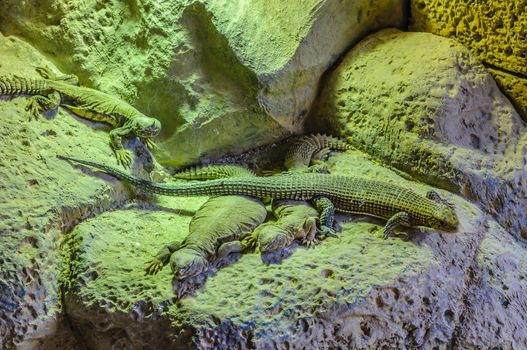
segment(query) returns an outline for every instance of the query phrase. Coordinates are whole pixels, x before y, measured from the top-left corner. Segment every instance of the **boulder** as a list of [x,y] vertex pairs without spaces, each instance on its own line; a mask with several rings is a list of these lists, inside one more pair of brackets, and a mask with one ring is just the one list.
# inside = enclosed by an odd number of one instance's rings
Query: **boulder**
[[[487,251],[477,252],[483,238],[495,245],[501,234],[512,237],[475,206],[444,191],[437,191],[455,203],[461,223],[458,233],[444,233],[427,229],[403,229],[408,238],[382,239],[380,231],[385,222],[363,217],[338,216],[344,231],[335,238],[328,238],[313,250],[294,245],[270,258],[254,252],[235,257],[235,262],[210,274],[207,282],[194,294],[177,301],[172,290],[172,275],[167,267],[158,275],[144,276],[144,264],[167,242],[182,239],[187,233],[188,217],[177,213],[187,199],[161,197],[156,206],[134,206],[103,214],[77,225],[70,234],[69,248],[73,265],[65,298],[66,313],[77,330],[81,341],[91,349],[105,349],[111,346],[130,349],[224,349],[381,348],[446,347],[463,326],[463,318],[468,317],[466,297],[479,298],[474,275],[488,277],[487,270],[483,273],[476,259],[485,259],[489,269],[496,269],[496,263]],[[370,161],[359,151],[333,156],[329,162],[332,173],[380,179],[413,189],[424,195],[431,187],[408,181]],[[506,336],[520,329],[511,345],[525,346],[525,320],[519,314],[500,333]],[[492,330],[472,342],[482,346],[502,341]],[[515,280],[508,283],[512,295],[519,294],[527,282]],[[516,247],[508,257],[524,261],[527,257],[523,249]],[[480,316],[475,322],[488,322],[496,327],[498,321],[493,314]],[[519,313],[525,311],[525,306],[518,297],[512,302]],[[493,288],[486,280],[485,288]]]
[[[128,190],[117,181],[95,177],[78,179],[78,170],[55,156],[60,154],[87,158],[104,163],[118,165],[108,143],[108,130],[82,120],[60,108],[56,114],[49,113],[36,120],[30,120],[30,115],[25,110],[28,97],[18,96],[13,98],[4,97],[0,98],[0,186],[2,194],[0,207],[0,349],[24,348],[51,348],[57,344],[70,348],[75,347],[75,341],[62,312],[60,286],[60,281],[63,269],[60,247],[67,232],[80,221],[118,206],[130,197]],[[15,38],[0,36],[0,76],[17,75],[32,78],[40,77],[34,68],[47,65],[56,71],[56,67],[29,45]]]
[[413,0],[411,4],[411,26],[412,30],[428,32],[457,39],[485,64],[500,86],[518,108],[523,118],[527,121],[527,102],[524,98],[527,94],[527,36],[525,32],[527,25],[527,13],[524,0],[498,1],[474,1],[470,2],[459,0],[445,2],[438,0]]
[[393,29],[388,29],[369,36],[352,49],[327,79],[310,119],[315,130],[328,129],[347,138],[354,145],[382,161],[410,173],[415,177],[444,188],[449,188],[477,201],[516,237],[527,237],[527,136],[525,124],[506,97],[502,94],[489,73],[469,51],[453,40],[427,33],[403,32]]
[[226,2],[221,0],[197,2],[177,0],[112,2],[97,0],[78,2],[55,0],[40,2],[21,2],[17,0],[5,0],[0,5],[0,32],[22,36],[45,53],[65,72],[77,74],[83,84],[121,97],[146,114],[161,120],[164,131],[157,158],[163,164],[177,166],[195,162],[201,157],[240,152],[302,130],[303,121],[315,98],[319,77],[348,47],[369,32],[388,26],[402,26],[406,21],[403,0],[384,0],[375,2],[360,0],[342,2],[311,0],[302,3],[277,1]]

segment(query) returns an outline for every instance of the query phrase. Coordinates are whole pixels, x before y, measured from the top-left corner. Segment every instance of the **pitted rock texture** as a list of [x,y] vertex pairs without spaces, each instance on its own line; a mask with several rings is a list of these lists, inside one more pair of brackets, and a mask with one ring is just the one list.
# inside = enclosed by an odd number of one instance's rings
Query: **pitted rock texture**
[[[2,196],[0,209],[0,349],[15,349],[50,348],[58,344],[70,348],[75,347],[75,342],[63,317],[59,281],[62,268],[60,261],[60,246],[65,233],[81,220],[118,205],[130,196],[123,185],[115,181],[108,182],[98,178],[78,179],[78,170],[67,163],[56,158],[57,154],[85,157],[105,163],[118,165],[108,143],[108,130],[98,124],[85,122],[60,108],[56,114],[51,113],[30,122],[30,115],[25,110],[27,96],[19,96],[12,98],[0,97],[0,185]],[[31,47],[17,39],[0,35],[0,76],[13,74],[33,78],[39,78],[36,67],[47,65],[56,70],[53,65]]]
[[266,1],[226,2],[222,0],[192,1],[179,0],[161,1],[107,1],[103,0],[79,1],[54,0],[42,2],[23,2],[16,0],[5,0],[0,5],[0,32],[22,36],[49,55],[62,70],[80,76],[82,84],[120,96],[144,113],[160,120],[164,127],[164,138],[156,157],[161,163],[177,166],[197,161],[200,156],[215,156],[229,152],[238,152],[277,140],[302,129],[304,119],[315,98],[318,80],[324,71],[351,45],[369,32],[389,26],[402,26],[406,23],[403,0],[383,0],[374,2],[363,0],[339,2],[324,0],[312,0],[301,2]]
[[350,143],[379,159],[444,188],[450,188],[478,201],[513,235],[527,237],[527,136],[525,124],[506,97],[502,94],[484,67],[464,47],[452,40],[427,33],[405,33],[391,28],[369,36],[352,49],[326,81],[312,116],[312,123],[317,131],[325,128],[348,138]]
[[496,69],[491,68],[487,68],[494,78],[499,86],[505,94],[509,97],[521,116],[522,116],[523,120],[527,121],[527,78],[523,78],[517,75],[512,74],[508,72]]
[[[475,55],[491,68],[490,71],[502,88],[517,106],[523,118],[527,121],[527,102],[524,98],[527,94],[527,6],[524,0],[502,1],[498,0],[484,1],[473,1],[455,0],[451,1],[429,0],[413,0],[411,4],[411,28],[416,31],[425,31],[443,36],[455,38],[470,50]],[[507,75],[506,82],[502,75]]]
[[[92,349],[103,349],[113,343],[129,349],[151,348],[184,349],[267,349],[336,348],[423,347],[446,346],[456,332],[463,309],[464,292],[471,283],[470,268],[475,269],[474,260],[480,241],[486,233],[487,217],[474,206],[458,198],[454,198],[461,221],[460,232],[453,234],[441,233],[431,230],[405,229],[410,238],[382,240],[380,230],[385,223],[364,218],[338,217],[345,230],[336,238],[328,238],[313,250],[295,245],[281,252],[268,265],[258,252],[243,255],[234,263],[217,271],[196,294],[175,302],[171,288],[171,272],[166,268],[156,276],[143,276],[143,262],[149,260],[163,242],[181,239],[187,234],[185,225],[190,218],[176,214],[186,204],[187,198],[160,198],[156,207],[130,208],[107,213],[81,223],[73,230],[69,244],[72,256],[76,257],[66,298],[66,311],[85,343]],[[367,160],[358,151],[334,156],[329,164],[333,173],[380,178],[413,188],[424,194],[430,187],[409,182]],[[439,190],[444,197],[452,196]]]

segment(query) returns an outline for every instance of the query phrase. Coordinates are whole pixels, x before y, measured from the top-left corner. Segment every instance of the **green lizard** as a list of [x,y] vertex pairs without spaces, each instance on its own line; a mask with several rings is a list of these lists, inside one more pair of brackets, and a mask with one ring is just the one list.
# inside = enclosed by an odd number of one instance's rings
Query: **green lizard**
[[269,197],[274,199],[311,200],[320,213],[321,226],[320,231],[324,234],[335,234],[333,227],[333,214],[335,210],[345,213],[362,214],[388,220],[382,232],[385,238],[390,237],[397,226],[423,226],[448,231],[457,230],[458,218],[453,206],[441,199],[437,193],[430,191],[425,197],[407,188],[384,182],[365,178],[314,173],[291,173],[267,177],[254,177],[250,176],[219,179],[187,184],[172,184],[156,183],[138,178],[113,168],[92,162],[63,156],[58,157],[96,168],[146,191],[169,196],[231,195],[238,194],[259,198]]
[[77,78],[70,75],[57,78],[47,67],[37,69],[44,79],[31,79],[15,76],[0,76],[0,95],[16,95],[20,94],[35,95],[30,98],[26,109],[33,118],[37,119],[41,111],[55,109],[61,106],[84,118],[94,121],[110,124],[114,128],[110,133],[110,145],[120,163],[126,167],[130,165],[131,159],[131,153],[123,148],[122,138],[131,134],[140,138],[150,150],[155,146],[151,139],[161,131],[161,123],[156,119],[148,117],[124,101],[105,93],[89,88],[75,85]]

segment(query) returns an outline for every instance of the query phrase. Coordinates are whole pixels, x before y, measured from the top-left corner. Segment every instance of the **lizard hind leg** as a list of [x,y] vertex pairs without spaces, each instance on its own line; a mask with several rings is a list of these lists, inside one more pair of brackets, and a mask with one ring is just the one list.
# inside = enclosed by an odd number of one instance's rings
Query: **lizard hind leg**
[[36,70],[44,79],[55,80],[59,80],[69,84],[76,85],[78,85],[79,81],[78,82],[78,77],[74,75],[68,75],[70,74],[58,76],[53,72],[51,70],[48,66],[44,66],[42,67],[37,67]]
[[41,112],[47,110],[53,110],[58,108],[61,102],[60,92],[53,92],[46,96],[37,95],[30,97],[26,106],[24,109],[30,113],[30,121],[32,117],[36,121],[39,117]]

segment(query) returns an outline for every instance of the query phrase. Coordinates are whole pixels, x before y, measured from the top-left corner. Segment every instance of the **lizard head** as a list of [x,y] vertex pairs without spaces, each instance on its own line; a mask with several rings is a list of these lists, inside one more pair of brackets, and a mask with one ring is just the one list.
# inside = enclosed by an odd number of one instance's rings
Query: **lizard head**
[[153,137],[158,135],[161,130],[161,123],[157,119],[145,116],[144,114],[133,119],[133,132],[136,136],[144,138],[148,138]]
[[199,253],[194,250],[190,249],[182,248],[182,249],[175,251],[172,255],[170,259],[170,266],[175,277],[180,280],[197,275],[202,272],[206,270],[207,264],[206,259],[202,257]]
[[258,241],[261,253],[271,252],[283,248],[287,246],[291,243],[293,235],[289,233],[285,230],[281,228],[271,224],[270,225],[266,225],[261,228],[258,237]]
[[444,231],[451,232],[456,230],[459,224],[459,220],[453,206],[450,205],[440,204],[438,209],[435,212],[434,217],[430,219],[430,227],[439,229]]

